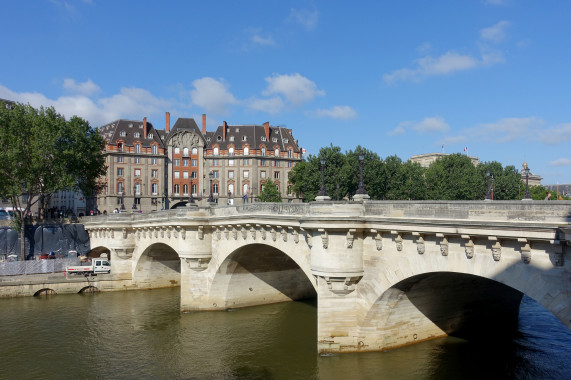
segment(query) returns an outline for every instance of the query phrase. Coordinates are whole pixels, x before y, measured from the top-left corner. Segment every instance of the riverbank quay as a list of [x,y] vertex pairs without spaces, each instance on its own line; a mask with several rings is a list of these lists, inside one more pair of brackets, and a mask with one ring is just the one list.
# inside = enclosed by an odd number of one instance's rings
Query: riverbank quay
[[[141,283],[137,284],[133,283],[131,273],[105,274],[99,274],[95,276],[88,277],[76,275],[64,276],[64,273],[50,273],[46,274],[8,276],[0,276],[0,298],[26,297],[31,296],[62,294],[78,294],[90,292],[100,292],[134,290],[143,290],[157,288],[149,284]],[[180,286],[173,283],[172,287]]]

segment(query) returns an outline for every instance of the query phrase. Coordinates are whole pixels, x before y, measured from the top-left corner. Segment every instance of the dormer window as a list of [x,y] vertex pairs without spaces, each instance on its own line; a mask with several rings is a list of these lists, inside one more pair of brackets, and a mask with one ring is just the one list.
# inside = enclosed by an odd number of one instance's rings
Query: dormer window
[[232,141],[230,142],[234,141],[234,136],[233,135],[229,137],[229,141]]
[[283,141],[286,145],[287,144],[289,140],[286,138],[287,139],[283,139]]
[[150,132],[147,136],[147,138],[152,139],[153,138],[153,134],[151,133]]
[[241,130],[238,128],[236,128],[235,131],[237,133]]
[[209,141],[211,140],[209,136],[206,140],[207,142],[211,142]]
[[264,136],[262,136],[261,139],[261,141],[265,142],[266,141],[266,137]]
[[275,137],[273,137],[272,140],[272,142],[277,142],[277,138]]
[[140,137],[140,133],[139,132],[135,132],[134,135],[135,138],[139,138]]
[[142,129],[143,128],[143,124],[142,124],[138,126],[140,127],[138,128]]
[[217,141],[221,141],[222,139],[222,137],[221,136],[217,136]]
[[120,136],[125,137],[126,136],[126,132],[125,131],[121,131],[120,134]]
[[247,136],[242,136],[242,141],[247,141]]
[[133,126],[133,125],[131,122],[129,125],[129,128],[132,128]]

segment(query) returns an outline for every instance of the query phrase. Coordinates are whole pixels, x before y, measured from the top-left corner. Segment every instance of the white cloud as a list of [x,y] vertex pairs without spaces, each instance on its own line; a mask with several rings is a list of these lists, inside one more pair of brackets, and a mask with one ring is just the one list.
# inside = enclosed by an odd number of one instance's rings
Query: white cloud
[[546,144],[551,145],[562,143],[567,141],[571,141],[571,122],[569,123],[560,124],[551,128],[540,131],[537,133],[539,140]]
[[86,82],[78,83],[73,79],[69,78],[65,78],[63,84],[63,88],[73,93],[84,95],[88,96],[96,93],[100,91],[100,89],[90,78]]
[[343,120],[348,119],[352,119],[357,116],[356,112],[349,106],[335,106],[329,109],[318,109],[314,111],[310,112],[311,115],[318,118],[324,118],[324,117]]
[[445,147],[449,145],[453,145],[466,142],[467,140],[466,136],[460,135],[456,135],[458,136],[451,136],[447,137],[442,140],[441,144],[445,145]]
[[319,19],[319,12],[316,10],[311,11],[309,10],[297,10],[292,8],[289,15],[288,20],[295,22],[303,26],[307,30],[313,30],[317,26]]
[[94,100],[82,94],[71,96],[63,96],[56,99],[49,99],[44,95],[36,92],[28,93],[25,92],[19,93],[12,91],[0,84],[0,97],[3,98],[23,103],[28,103],[36,108],[53,106],[57,112],[63,114],[67,119],[75,115],[85,119],[95,126],[101,125],[120,118],[131,118],[140,119],[144,116],[148,116],[161,111],[172,104],[168,101],[157,98],[146,90],[135,88],[121,88],[120,93],[114,95],[110,97]]
[[259,34],[255,34],[251,37],[251,41],[255,44],[265,46],[275,46],[275,42],[272,36],[270,36],[264,37]]
[[204,109],[208,113],[213,113],[219,115],[224,115],[228,113],[228,106],[238,103],[233,95],[229,92],[228,87],[224,82],[208,77],[203,77],[192,82],[194,89],[190,91],[192,103]]
[[535,117],[528,117],[524,118],[504,118],[494,123],[488,123],[480,124],[473,128],[468,129],[467,131],[471,137],[486,141],[497,143],[503,143],[513,141],[524,138],[529,138],[533,136],[535,131],[543,125],[544,121]]
[[268,83],[268,87],[263,91],[263,95],[267,96],[275,94],[284,96],[286,100],[295,105],[313,100],[317,96],[321,96],[326,95],[324,91],[318,89],[316,84],[312,81],[297,73],[292,75],[283,75],[275,74],[270,77],[266,77],[265,79]]
[[571,166],[571,159],[565,158],[560,158],[549,162],[549,165],[552,166]]
[[506,37],[506,29],[510,26],[510,22],[504,20],[499,22],[491,27],[485,28],[480,31],[480,37],[484,40],[490,41],[494,43],[498,43],[503,41]]
[[445,132],[450,129],[449,125],[446,123],[442,117],[427,117],[417,124],[413,125],[413,129],[422,134],[427,133],[434,133]]
[[277,114],[283,109],[284,105],[282,98],[276,96],[268,99],[252,99],[247,102],[249,108],[254,109],[252,110],[267,112],[271,114]]
[[392,136],[404,134],[406,133],[406,128],[410,126],[410,122],[401,122],[399,125],[392,130],[387,132],[387,135]]
[[467,55],[463,55],[450,51],[440,56],[435,58],[431,56],[426,56],[415,61],[416,67],[412,69],[405,68],[396,70],[389,74],[383,74],[384,82],[391,83],[401,80],[419,80],[424,77],[438,75],[444,75],[459,71],[469,70],[478,66],[479,61],[471,56]]

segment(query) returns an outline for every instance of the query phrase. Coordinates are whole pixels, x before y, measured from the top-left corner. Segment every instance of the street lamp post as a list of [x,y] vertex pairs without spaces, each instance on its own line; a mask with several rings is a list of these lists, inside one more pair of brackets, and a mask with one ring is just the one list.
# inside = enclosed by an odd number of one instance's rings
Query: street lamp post
[[212,185],[213,180],[213,176],[214,176],[212,171],[210,171],[208,177],[209,175],[210,185],[210,193],[208,198],[208,202],[210,203],[214,203],[213,190],[213,183]]
[[[485,199],[486,200],[492,200],[491,188],[490,183],[490,174],[489,169],[487,172],[486,170],[487,182],[487,193]],[[492,182],[493,180],[493,174],[492,176]]]
[[318,194],[318,196],[327,197],[327,194],[324,183],[324,173],[325,159],[321,159],[320,161],[321,167],[321,188]]
[[358,159],[359,159],[360,177],[359,185],[357,190],[356,193],[357,194],[363,195],[366,194],[366,191],[364,187],[363,178],[363,168],[364,154],[359,154]]
[[136,202],[136,185],[134,185],[133,190],[133,195],[134,199],[133,201],[132,210],[136,210],[137,209]]
[[195,200],[194,202],[193,193],[193,180],[191,179],[190,187],[190,191],[189,202],[190,204],[194,204]]
[[524,162],[523,169],[522,171],[526,178],[526,191],[525,195],[523,199],[527,201],[532,199],[529,192],[529,187],[528,182],[529,178],[530,170],[526,162]]

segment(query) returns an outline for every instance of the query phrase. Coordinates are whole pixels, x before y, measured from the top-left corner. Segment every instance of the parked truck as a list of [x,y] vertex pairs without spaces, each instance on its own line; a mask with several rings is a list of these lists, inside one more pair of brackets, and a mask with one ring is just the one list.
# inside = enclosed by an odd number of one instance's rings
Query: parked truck
[[110,263],[107,258],[93,258],[90,263],[86,263],[82,265],[78,266],[66,266],[66,276],[70,274],[81,274],[87,276],[89,275],[104,274],[110,273],[111,269]]

